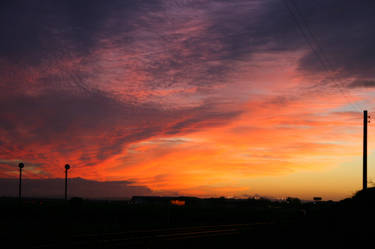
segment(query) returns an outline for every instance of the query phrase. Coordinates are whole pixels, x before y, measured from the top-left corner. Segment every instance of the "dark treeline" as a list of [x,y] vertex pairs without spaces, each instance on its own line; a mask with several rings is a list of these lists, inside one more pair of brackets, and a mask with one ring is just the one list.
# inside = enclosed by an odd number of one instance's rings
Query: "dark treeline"
[[24,244],[31,245],[56,241],[66,241],[80,235],[117,233],[135,230],[210,225],[261,223],[270,224],[257,237],[264,239],[269,236],[282,240],[303,241],[309,241],[310,245],[319,243],[323,239],[335,245],[360,242],[371,237],[366,237],[370,230],[365,230],[364,225],[374,224],[375,190],[371,188],[365,192],[361,191],[353,197],[337,202],[330,201],[302,202],[296,198],[289,198],[284,201],[273,201],[261,198],[237,199],[216,198],[204,199],[185,197],[135,197],[130,200],[104,201],[87,200],[79,198],[71,198],[68,202],[58,199],[23,199],[21,205],[16,198],[0,198],[0,207],[2,216],[1,223],[1,241],[11,241]]

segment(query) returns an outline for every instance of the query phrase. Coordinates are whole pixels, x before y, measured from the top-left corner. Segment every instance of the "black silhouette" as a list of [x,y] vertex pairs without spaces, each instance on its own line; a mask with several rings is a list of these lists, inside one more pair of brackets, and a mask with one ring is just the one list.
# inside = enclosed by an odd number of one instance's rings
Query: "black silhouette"
[[19,163],[18,168],[19,166],[19,200],[20,204],[22,200],[22,169],[24,168],[24,164],[23,163]]
[[[338,202],[330,201],[304,201],[291,197],[284,201],[270,200],[262,198],[234,199],[220,198],[172,197],[139,196],[128,200],[88,200],[76,197],[71,198],[67,208],[63,199],[39,199],[25,198],[21,216],[16,207],[16,198],[0,198],[0,211],[8,215],[3,217],[0,233],[4,244],[11,242],[13,247],[23,246],[39,248],[76,248],[176,248],[176,244],[180,248],[238,248],[251,242],[251,248],[271,248],[276,247],[301,248],[339,248],[347,246],[354,248],[361,248],[361,243],[370,242],[372,230],[357,229],[366,224],[372,224],[375,220],[373,212],[375,205],[375,187],[357,192],[353,197]],[[14,239],[20,235],[22,240]]]
[[363,185],[362,189],[365,190],[367,189],[367,128],[369,120],[368,112],[369,111],[365,110],[363,112]]
[[66,164],[65,167],[65,196],[64,194],[65,198],[65,201],[67,201],[68,184],[68,170],[70,169],[70,165],[68,164]]

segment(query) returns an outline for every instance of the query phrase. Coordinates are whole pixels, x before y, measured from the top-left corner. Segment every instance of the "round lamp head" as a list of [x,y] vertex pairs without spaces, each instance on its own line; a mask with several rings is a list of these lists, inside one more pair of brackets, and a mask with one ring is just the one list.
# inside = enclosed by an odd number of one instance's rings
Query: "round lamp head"
[[24,168],[24,164],[23,163],[19,163],[19,165],[18,165],[20,169]]
[[66,164],[65,167],[66,170],[70,169],[70,165],[68,164]]

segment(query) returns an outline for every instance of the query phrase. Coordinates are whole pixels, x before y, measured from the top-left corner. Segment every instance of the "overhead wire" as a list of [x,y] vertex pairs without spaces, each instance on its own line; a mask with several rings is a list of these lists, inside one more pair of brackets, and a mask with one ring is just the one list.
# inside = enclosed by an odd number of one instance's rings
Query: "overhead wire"
[[[322,59],[322,60],[326,65],[327,70],[333,72],[334,72],[334,67],[331,63],[329,59],[324,52],[322,46],[321,46],[319,41],[314,34],[308,23],[304,17],[302,12],[295,0],[290,0],[296,10],[297,14],[299,14],[300,18],[305,26],[307,31],[311,38],[313,43],[315,43],[317,51],[320,55]],[[339,80],[336,80],[332,75],[332,81],[343,93],[343,95],[346,95],[345,92],[346,87],[341,85]],[[352,103],[361,111],[364,109],[366,109],[361,106],[360,106],[353,101]],[[350,99],[350,95],[347,95],[347,97],[345,97]]]
[[[334,84],[343,96],[347,101],[350,106],[355,110],[361,112],[362,108],[357,104],[351,100],[350,96],[345,93],[345,91],[338,80],[332,75],[333,71],[333,67],[326,56],[324,55],[323,50],[320,45],[314,34],[310,28],[307,22],[304,18],[297,4],[292,0],[290,0],[293,6],[297,13],[296,15],[293,10],[289,4],[289,0],[283,0],[284,3],[288,11],[300,32],[306,41],[308,45],[314,54],[317,58],[322,67],[328,74],[330,79]],[[300,22],[300,18],[301,19],[303,23]],[[299,17],[298,15],[299,12]]]

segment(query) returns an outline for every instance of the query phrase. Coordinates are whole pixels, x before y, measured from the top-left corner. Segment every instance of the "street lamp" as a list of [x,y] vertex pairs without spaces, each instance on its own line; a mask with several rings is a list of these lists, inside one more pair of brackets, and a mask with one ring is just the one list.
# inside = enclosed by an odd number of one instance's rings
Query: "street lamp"
[[24,165],[21,161],[18,166],[20,171],[19,172],[19,200],[20,202],[22,197],[21,196],[22,191],[21,193],[22,189],[22,170],[24,167]]
[[70,170],[70,166],[71,165],[67,164],[65,166],[65,202],[67,199],[67,187],[68,173],[69,168]]

